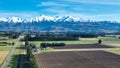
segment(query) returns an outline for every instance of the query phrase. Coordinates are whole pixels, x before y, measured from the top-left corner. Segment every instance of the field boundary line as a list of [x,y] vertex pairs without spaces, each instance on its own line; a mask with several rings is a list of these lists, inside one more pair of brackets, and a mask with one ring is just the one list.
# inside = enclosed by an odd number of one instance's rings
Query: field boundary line
[[52,50],[53,52],[66,51],[94,51],[107,50],[116,49],[118,48],[92,48],[86,49],[88,48],[84,49],[56,49]]

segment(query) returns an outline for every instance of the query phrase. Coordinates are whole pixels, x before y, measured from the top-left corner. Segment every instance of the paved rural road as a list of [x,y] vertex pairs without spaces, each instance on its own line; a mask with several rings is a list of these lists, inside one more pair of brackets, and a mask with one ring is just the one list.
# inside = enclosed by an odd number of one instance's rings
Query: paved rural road
[[22,49],[21,50],[22,46],[21,44],[20,48],[19,55],[17,62],[16,68],[21,68],[21,61]]
[[8,68],[8,66],[12,57],[13,54],[15,49],[16,48],[21,37],[19,35],[19,37],[16,42],[12,49],[8,55],[5,61],[2,66],[2,68]]
[[[25,60],[24,61],[26,60],[26,58],[22,56],[25,48],[24,44],[25,46],[24,42],[20,42],[22,43],[20,47],[19,56],[17,61],[16,68],[22,68],[22,64],[25,63],[21,61]],[[23,48],[24,48],[24,49],[23,50]],[[25,54],[25,53],[24,52],[24,54]],[[24,59],[23,60],[23,58],[24,58]]]
[[107,50],[116,49],[118,48],[92,48],[86,49],[88,48],[84,49],[54,49],[53,51],[57,52],[58,51],[94,51]]

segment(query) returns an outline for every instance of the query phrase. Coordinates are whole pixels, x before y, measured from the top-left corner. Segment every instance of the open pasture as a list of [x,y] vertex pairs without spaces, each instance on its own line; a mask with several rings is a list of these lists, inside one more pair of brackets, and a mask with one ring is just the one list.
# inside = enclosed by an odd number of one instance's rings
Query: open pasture
[[103,42],[101,43],[103,44],[113,46],[120,47],[120,39],[117,37],[99,37],[100,40],[101,38]]
[[117,49],[105,50],[108,52],[114,53],[115,54],[120,55],[120,48],[117,48]]
[[12,47],[13,46],[0,46],[0,51],[10,51]]
[[[12,46],[7,43],[11,43],[14,42],[15,44],[16,40],[17,39],[5,39],[3,40],[4,39],[0,40],[1,44],[0,42],[0,51],[10,51],[13,46]],[[4,37],[0,36],[0,38],[7,38],[5,37]],[[5,44],[4,45],[4,43],[5,43]]]

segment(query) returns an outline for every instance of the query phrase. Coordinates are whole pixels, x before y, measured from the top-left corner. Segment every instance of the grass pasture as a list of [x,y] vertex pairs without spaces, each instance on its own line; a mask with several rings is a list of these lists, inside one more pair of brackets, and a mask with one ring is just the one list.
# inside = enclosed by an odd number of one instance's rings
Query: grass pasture
[[7,40],[0,40],[0,42],[16,42],[16,39],[9,39]]
[[109,52],[119,55],[120,55],[120,48],[116,48],[118,49],[107,50],[105,51]]
[[0,40],[7,40],[8,38],[9,37],[4,37],[0,36]]
[[0,46],[0,51],[10,51],[12,47],[13,46]]
[[[0,51],[10,51],[13,46],[6,44],[0,44]],[[15,44],[16,40],[17,39],[3,39],[5,40],[0,40],[0,42],[5,42],[9,43],[14,42]],[[5,37],[4,37],[0,36],[0,38],[7,38]]]
[[116,46],[120,47],[120,39],[119,39],[116,37],[99,37],[100,40],[101,38],[103,42],[102,43],[106,45],[115,46]]

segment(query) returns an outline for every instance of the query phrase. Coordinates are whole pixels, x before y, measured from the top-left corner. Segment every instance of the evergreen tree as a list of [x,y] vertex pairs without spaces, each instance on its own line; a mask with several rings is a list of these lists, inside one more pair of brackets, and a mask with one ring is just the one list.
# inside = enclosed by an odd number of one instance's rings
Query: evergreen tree
[[100,40],[99,38],[98,43],[101,44],[102,42],[101,38]]

